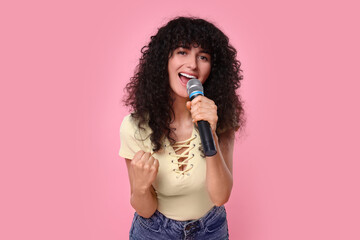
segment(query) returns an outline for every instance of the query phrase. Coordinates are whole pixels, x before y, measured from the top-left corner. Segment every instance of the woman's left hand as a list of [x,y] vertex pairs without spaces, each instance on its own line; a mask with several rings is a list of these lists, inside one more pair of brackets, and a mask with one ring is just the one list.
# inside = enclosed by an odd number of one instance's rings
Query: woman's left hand
[[193,122],[198,122],[196,121],[203,120],[209,122],[211,129],[214,135],[216,132],[216,128],[218,119],[217,110],[217,106],[216,106],[214,101],[209,99],[204,96],[198,96],[192,100],[187,102],[186,105],[189,110],[190,111],[192,116]]

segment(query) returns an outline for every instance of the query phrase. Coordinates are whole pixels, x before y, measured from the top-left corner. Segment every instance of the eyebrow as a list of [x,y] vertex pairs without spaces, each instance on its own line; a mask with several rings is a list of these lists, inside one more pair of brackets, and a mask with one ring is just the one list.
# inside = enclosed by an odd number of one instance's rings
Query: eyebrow
[[[203,49],[198,52],[203,53],[205,53],[210,55],[210,52],[207,50]],[[181,46],[181,45],[177,48],[182,48],[190,50],[190,47],[188,46]]]

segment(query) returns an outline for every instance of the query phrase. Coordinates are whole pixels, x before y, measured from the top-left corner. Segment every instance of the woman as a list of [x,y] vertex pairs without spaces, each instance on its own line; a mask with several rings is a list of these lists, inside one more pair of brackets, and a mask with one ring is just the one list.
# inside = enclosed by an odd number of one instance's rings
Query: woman
[[[229,43],[229,39],[214,25],[202,19],[179,17],[172,20],[158,30],[157,34],[151,37],[149,44],[142,49],[142,57],[134,75],[126,87],[128,95],[124,103],[132,108],[132,113],[124,118],[120,129],[121,145],[119,155],[126,159],[131,189],[131,205],[136,210],[130,231],[130,239],[228,239],[227,219],[224,205],[229,199],[233,183],[232,170],[233,149],[235,132],[244,125],[243,106],[235,91],[240,85],[241,76],[240,62],[236,60],[236,51]],[[217,150],[217,155],[208,157],[203,154],[197,126],[199,119],[209,122]],[[205,96],[198,96],[190,102],[185,83],[193,78],[197,78],[203,84]]]

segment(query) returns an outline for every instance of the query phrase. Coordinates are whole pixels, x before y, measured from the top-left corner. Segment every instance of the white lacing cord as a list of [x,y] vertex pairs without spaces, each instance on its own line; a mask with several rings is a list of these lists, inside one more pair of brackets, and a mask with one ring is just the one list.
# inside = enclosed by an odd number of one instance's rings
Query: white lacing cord
[[[193,137],[187,140],[178,142],[173,145],[173,147],[175,154],[170,152],[169,154],[171,157],[175,157],[177,159],[171,161],[172,163],[177,165],[178,169],[179,168],[184,165],[188,165],[188,161],[192,159],[194,156],[194,154],[190,155],[189,156],[189,152],[195,147],[195,143],[190,146],[191,141],[195,139],[197,137],[196,133]],[[175,169],[175,168],[172,170],[178,174],[177,178],[181,175],[185,175],[186,172],[189,177],[191,175],[187,172],[191,170],[193,168],[193,164],[189,165],[192,167],[188,168],[187,166],[185,170]],[[188,148],[185,151],[180,154],[175,153],[184,148]],[[181,158],[186,158],[181,162],[177,161]]]

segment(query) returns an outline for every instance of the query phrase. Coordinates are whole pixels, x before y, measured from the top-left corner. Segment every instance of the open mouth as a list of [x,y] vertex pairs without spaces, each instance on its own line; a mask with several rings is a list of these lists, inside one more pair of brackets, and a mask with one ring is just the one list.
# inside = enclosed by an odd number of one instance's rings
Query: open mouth
[[182,85],[186,86],[187,82],[191,79],[198,78],[195,76],[184,73],[180,73],[178,74],[181,84],[182,82]]

